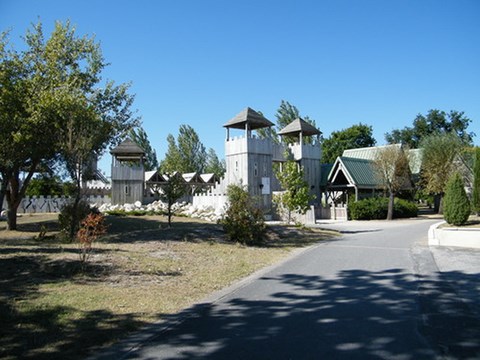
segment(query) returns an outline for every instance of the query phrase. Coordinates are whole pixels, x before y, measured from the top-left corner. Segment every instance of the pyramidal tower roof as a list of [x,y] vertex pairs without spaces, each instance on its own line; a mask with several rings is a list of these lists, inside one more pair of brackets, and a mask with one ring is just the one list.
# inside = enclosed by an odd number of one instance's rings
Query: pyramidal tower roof
[[120,144],[110,151],[111,154],[118,155],[144,155],[145,151],[129,138],[127,138],[127,139],[120,143]]
[[222,126],[228,128],[244,129],[248,123],[248,128],[251,130],[273,126],[274,124],[267,119],[263,116],[251,108],[247,107],[234,117]]
[[320,135],[321,131],[316,128],[309,123],[300,118],[297,118],[285,127],[279,132],[279,135],[297,135],[301,133],[303,135],[309,136],[314,135]]

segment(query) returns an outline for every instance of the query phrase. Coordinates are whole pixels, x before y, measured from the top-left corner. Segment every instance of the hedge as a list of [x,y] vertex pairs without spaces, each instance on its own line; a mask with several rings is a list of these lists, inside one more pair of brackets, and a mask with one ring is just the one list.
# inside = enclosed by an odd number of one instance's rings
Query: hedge
[[[386,219],[388,210],[388,198],[378,197],[373,198],[369,198],[350,203],[348,209],[349,215],[349,219],[354,220],[369,220]],[[396,197],[394,205],[394,211],[393,218],[405,218],[416,217],[418,214],[418,208],[416,204]]]

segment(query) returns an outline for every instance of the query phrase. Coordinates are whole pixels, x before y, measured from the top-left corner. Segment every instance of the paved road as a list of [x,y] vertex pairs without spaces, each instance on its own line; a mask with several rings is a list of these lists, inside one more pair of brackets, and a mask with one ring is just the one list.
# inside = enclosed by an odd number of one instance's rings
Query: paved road
[[[480,332],[478,318],[471,306],[461,300],[438,271],[426,243],[427,230],[432,221],[407,220],[390,222],[352,222],[344,224],[322,224],[318,226],[335,228],[343,232],[342,237],[333,241],[325,242],[306,251],[212,303],[201,304],[189,309],[178,323],[171,319],[169,328],[147,334],[154,336],[132,351],[122,353],[120,345],[102,358],[157,359],[388,359],[455,359],[480,358]],[[478,274],[455,274],[465,281],[471,276],[478,277]]]

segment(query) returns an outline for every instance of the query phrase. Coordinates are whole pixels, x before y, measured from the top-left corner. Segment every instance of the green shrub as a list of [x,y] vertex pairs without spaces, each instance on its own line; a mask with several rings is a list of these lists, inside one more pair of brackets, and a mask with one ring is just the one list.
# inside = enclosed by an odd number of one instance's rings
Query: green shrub
[[122,217],[127,215],[127,212],[124,210],[109,210],[105,212],[105,213],[109,215],[114,216]]
[[447,182],[444,199],[444,218],[450,225],[460,226],[466,223],[470,214],[470,203],[464,188],[464,183],[459,173],[454,173]]
[[247,190],[240,186],[236,185],[230,185],[227,191],[229,206],[224,217],[220,222],[230,241],[239,242],[246,245],[257,245],[263,242],[266,227],[264,221],[263,212],[255,206],[254,202]]
[[[388,210],[388,198],[379,197],[378,197],[364,199],[356,202],[349,203],[348,212],[349,210],[349,218],[353,220],[371,220],[386,219]],[[417,205],[406,200],[395,198],[393,218],[403,218],[416,217],[418,213],[418,209]]]
[[77,233],[83,220],[91,213],[98,214],[98,210],[95,208],[91,208],[88,202],[81,200],[78,204],[76,214],[74,217],[74,203],[70,202],[63,206],[59,215],[59,226],[62,233],[72,240],[74,235]]
[[418,215],[418,206],[414,203],[410,201],[398,198],[395,199],[394,208],[394,217],[397,218],[406,218],[417,217]]

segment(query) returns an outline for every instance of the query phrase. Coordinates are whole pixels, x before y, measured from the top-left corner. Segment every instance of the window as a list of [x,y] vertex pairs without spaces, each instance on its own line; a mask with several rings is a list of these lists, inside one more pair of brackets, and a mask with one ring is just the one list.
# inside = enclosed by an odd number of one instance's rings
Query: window
[[236,161],[235,164],[235,171],[238,172],[238,161]]
[[258,164],[256,163],[254,163],[254,176],[257,177],[258,175]]
[[131,186],[127,185],[125,187],[125,194],[128,195],[130,194],[130,187]]

